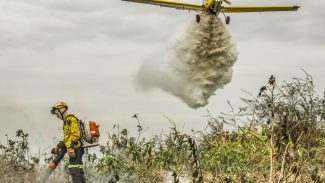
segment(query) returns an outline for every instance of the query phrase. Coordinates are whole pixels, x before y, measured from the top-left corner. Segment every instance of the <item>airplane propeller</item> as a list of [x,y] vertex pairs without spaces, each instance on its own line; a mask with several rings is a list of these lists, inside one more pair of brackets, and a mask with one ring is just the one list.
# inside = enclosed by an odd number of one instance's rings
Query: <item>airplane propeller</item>
[[222,2],[220,3],[224,2],[229,5],[233,4],[228,0],[216,0],[216,2]]
[[228,0],[221,0],[224,2],[229,5],[233,4]]

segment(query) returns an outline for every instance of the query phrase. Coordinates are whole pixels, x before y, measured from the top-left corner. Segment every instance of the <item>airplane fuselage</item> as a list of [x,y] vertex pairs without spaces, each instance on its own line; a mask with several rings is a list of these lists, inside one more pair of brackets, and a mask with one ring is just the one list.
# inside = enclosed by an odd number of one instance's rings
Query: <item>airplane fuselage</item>
[[205,6],[208,10],[209,9],[214,6],[215,2],[215,0],[206,0],[205,2]]
[[205,4],[206,8],[206,14],[211,15],[217,16],[218,15],[220,11],[221,3],[220,1],[210,0],[206,0]]
[[[204,6],[205,4],[205,9],[204,13],[207,15],[212,16],[218,16],[221,11],[222,7],[222,5],[221,7],[223,1],[219,0],[206,0]],[[225,16],[225,20],[226,24],[229,24],[230,22],[230,17],[225,15],[223,16]],[[200,15],[197,15],[196,18],[197,23],[201,22],[200,21]]]

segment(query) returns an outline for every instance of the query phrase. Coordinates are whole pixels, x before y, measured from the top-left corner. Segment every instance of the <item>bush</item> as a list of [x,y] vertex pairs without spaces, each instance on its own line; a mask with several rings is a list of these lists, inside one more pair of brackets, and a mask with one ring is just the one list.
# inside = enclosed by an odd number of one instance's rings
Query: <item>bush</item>
[[28,134],[24,133],[23,130],[19,130],[15,133],[18,140],[7,139],[7,145],[0,144],[0,172],[1,182],[9,183],[13,182],[17,183],[18,182],[32,182],[35,177],[36,172],[35,167],[39,162],[39,158],[31,156],[29,146],[28,139]]

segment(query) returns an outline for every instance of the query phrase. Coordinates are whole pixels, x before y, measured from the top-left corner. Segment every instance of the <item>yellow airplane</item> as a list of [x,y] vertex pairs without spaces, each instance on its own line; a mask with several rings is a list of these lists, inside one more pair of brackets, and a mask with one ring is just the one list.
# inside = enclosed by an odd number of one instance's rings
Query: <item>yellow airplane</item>
[[227,0],[205,0],[203,4],[195,4],[179,2],[175,1],[163,0],[121,0],[124,1],[140,3],[155,5],[157,5],[163,7],[175,8],[177,9],[193,11],[200,13],[196,15],[196,19],[197,23],[199,23],[201,18],[200,19],[200,15],[206,14],[205,15],[217,16],[221,13],[224,15],[226,24],[230,24],[230,17],[225,15],[225,13],[232,13],[251,12],[255,12],[278,11],[296,11],[301,7],[299,6],[222,6],[223,2],[224,2],[229,5],[232,3]]

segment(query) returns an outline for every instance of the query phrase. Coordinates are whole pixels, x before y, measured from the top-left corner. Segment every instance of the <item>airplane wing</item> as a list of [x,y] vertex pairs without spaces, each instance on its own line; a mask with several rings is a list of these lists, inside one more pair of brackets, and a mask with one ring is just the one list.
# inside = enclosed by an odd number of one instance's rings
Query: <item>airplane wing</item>
[[299,6],[221,6],[221,10],[225,13],[232,13],[249,12],[259,12],[276,11],[296,11],[301,7]]
[[200,11],[204,11],[205,10],[205,6],[200,4],[194,4],[178,2],[166,0],[121,0],[124,1],[133,2],[147,4],[156,5],[166,7],[179,9],[184,10]]

